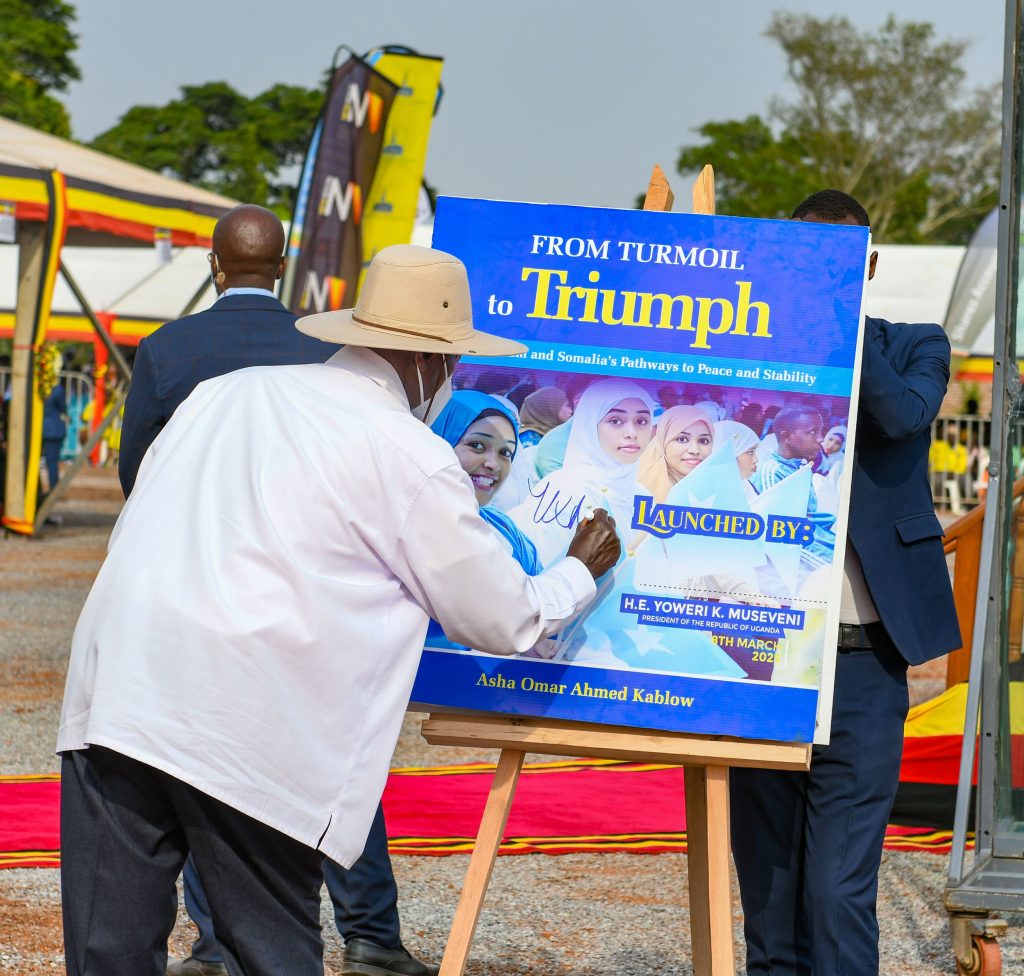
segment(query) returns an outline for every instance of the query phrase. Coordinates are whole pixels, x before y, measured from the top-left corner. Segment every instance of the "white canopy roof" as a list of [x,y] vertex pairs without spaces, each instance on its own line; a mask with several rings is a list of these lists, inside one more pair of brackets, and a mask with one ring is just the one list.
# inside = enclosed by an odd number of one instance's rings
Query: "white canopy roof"
[[[868,315],[896,322],[920,322],[943,323],[957,273],[965,251],[963,246],[915,245],[878,245],[879,258],[875,278],[867,284],[865,295],[865,308]],[[979,352],[979,356],[991,354],[991,344],[986,352]]]
[[[209,267],[204,250],[197,248],[175,248],[170,264],[160,264],[155,248],[85,247],[67,247],[62,251],[62,259],[94,311],[113,313],[124,317],[164,321],[177,317],[185,304],[203,281],[209,279]],[[0,245],[0,311],[12,311],[15,306],[17,278],[18,248],[13,245]],[[58,275],[52,308],[55,314],[80,315],[82,311],[63,278]],[[215,297],[212,286],[196,310],[208,307]]]

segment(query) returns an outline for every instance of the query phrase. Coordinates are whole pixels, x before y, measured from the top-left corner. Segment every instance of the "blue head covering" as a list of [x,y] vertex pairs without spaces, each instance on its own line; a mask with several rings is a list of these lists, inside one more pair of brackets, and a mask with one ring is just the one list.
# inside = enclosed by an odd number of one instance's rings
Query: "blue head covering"
[[[430,429],[454,448],[477,418],[485,412],[494,411],[510,420],[513,431],[518,430],[518,417],[513,407],[501,399],[477,391],[462,390],[454,392]],[[508,541],[514,557],[528,575],[539,575],[542,569],[535,545],[523,534],[507,515],[491,506],[487,506],[480,509],[481,517]],[[449,641],[438,622],[430,620],[425,644],[429,647],[463,647]]]
[[[441,437],[454,447],[480,415],[489,411],[495,411],[509,420],[514,431],[518,429],[518,418],[513,407],[499,398],[476,391],[455,391],[431,427],[434,433]],[[509,541],[515,558],[529,575],[539,575],[541,567],[534,544],[521,532],[507,516],[489,505],[481,509],[481,516]]]
[[518,429],[518,417],[513,408],[501,399],[477,391],[461,390],[453,393],[450,399],[431,426],[433,432],[455,447],[469,428],[482,413],[493,411],[508,419],[514,432]]

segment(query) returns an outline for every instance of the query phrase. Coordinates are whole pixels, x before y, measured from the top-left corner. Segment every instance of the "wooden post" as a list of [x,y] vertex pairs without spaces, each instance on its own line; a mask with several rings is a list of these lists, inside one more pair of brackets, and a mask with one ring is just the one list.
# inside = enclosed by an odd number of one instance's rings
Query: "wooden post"
[[[953,592],[963,646],[949,653],[946,659],[946,688],[967,681],[972,651],[973,630],[977,607],[977,590],[981,550],[982,532],[986,503],[983,502],[945,529],[944,552],[954,556]],[[1020,500],[1024,494],[1024,477],[1015,481],[1012,488],[1013,510],[1014,558],[1011,570],[1011,593],[1009,605],[1009,659],[1012,663],[1021,656],[1021,633],[1024,628],[1024,509]]]
[[691,941],[694,973],[705,973],[711,976],[733,976],[735,969],[732,923],[729,814],[728,766],[690,766],[684,768],[688,857],[688,880],[691,920]]
[[705,165],[701,171],[693,185],[692,192],[692,213],[713,215],[716,211],[714,172],[710,165]]
[[946,660],[946,689],[968,680],[976,607],[978,578],[980,567],[982,520],[976,519],[969,531],[958,537],[954,548],[955,556],[953,586],[954,598],[963,646],[949,653]]
[[31,363],[31,356],[44,262],[48,225],[42,222],[18,221],[17,238],[19,248],[16,305],[11,375],[11,399],[8,415],[4,516],[16,520],[24,520],[26,513],[25,485],[26,481],[25,459],[31,434],[26,425],[29,401],[35,394]]
[[493,779],[477,837],[441,964],[439,976],[461,976],[464,971],[484,898],[503,835],[525,756],[525,752],[514,750],[502,750]]
[[644,210],[657,211],[671,211],[674,201],[674,195],[663,171],[660,166],[654,165],[643,207]]

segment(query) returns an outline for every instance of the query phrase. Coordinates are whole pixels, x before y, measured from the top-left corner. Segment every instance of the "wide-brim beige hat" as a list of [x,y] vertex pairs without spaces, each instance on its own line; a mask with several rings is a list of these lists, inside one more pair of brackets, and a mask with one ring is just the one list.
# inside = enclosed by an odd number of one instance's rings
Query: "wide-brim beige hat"
[[369,265],[355,308],[318,313],[300,318],[295,322],[299,331],[327,342],[364,347],[457,355],[510,356],[527,352],[527,347],[518,342],[474,329],[468,278],[464,264],[454,256],[442,251],[414,245],[393,245],[378,251]]

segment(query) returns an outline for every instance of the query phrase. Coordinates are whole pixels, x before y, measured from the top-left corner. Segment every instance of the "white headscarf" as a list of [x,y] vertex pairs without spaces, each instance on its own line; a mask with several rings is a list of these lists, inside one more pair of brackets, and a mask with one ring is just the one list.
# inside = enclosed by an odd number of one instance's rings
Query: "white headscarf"
[[828,430],[828,431],[824,437],[835,436],[842,438],[842,445],[840,449],[837,453],[842,453],[845,449],[846,442],[848,434],[846,425],[837,425]]
[[842,441],[840,449],[832,454],[827,455],[822,452],[817,468],[817,473],[828,474],[838,465],[840,465],[845,455],[845,451],[848,435],[846,425],[838,425],[831,428],[826,434],[823,440],[831,436],[838,436]]
[[614,406],[628,399],[640,400],[653,413],[655,401],[642,387],[630,381],[621,379],[608,379],[597,382],[585,389],[578,401],[574,411],[572,428],[566,448],[563,468],[572,465],[589,465],[605,471],[604,480],[620,481],[635,480],[636,463],[624,464],[610,457],[599,442],[598,429],[600,422]]
[[737,458],[744,453],[759,444],[759,440],[756,434],[746,425],[737,421],[729,420],[724,420],[714,423],[714,443],[717,448],[727,442],[731,444],[734,454]]
[[[563,466],[545,477],[532,490],[533,495],[508,513],[536,545],[542,560],[547,565],[563,553],[571,540],[573,531],[566,526],[540,520],[539,512],[549,510],[546,506],[555,498],[561,512],[569,513],[579,504],[581,517],[591,508],[603,507],[615,518],[621,537],[628,535],[637,485],[637,462],[622,464],[606,453],[599,440],[598,425],[611,409],[625,400],[638,399],[653,413],[655,401],[641,386],[629,380],[614,378],[599,381],[588,387],[579,398],[574,413]],[[546,491],[544,501],[538,504],[538,497]]]

